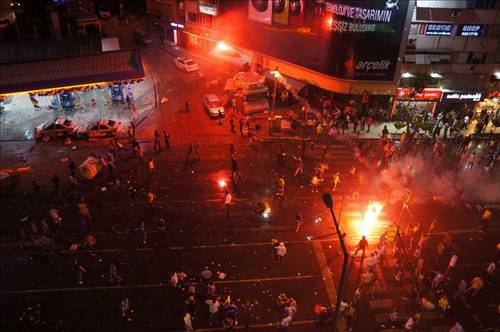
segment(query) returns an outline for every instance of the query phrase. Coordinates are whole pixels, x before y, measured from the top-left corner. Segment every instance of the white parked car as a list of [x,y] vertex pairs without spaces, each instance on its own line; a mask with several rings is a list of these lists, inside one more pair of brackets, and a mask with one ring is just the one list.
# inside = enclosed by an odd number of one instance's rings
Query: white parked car
[[223,104],[221,100],[217,95],[213,94],[208,94],[203,96],[203,101],[204,107],[208,113],[210,117],[218,117],[219,113],[220,112],[224,117],[225,113],[225,112]]
[[70,120],[60,117],[59,117],[54,120],[55,121],[43,123],[35,128],[35,136],[42,138],[47,136],[51,138],[61,137],[72,136],[76,135],[79,129],[75,123]]
[[178,57],[174,59],[174,62],[175,66],[187,72],[191,72],[196,71],[199,69],[197,62],[196,64],[192,59],[186,58]]
[[96,121],[88,126],[86,131],[80,133],[83,135],[85,135],[91,138],[106,137],[113,137],[122,132],[121,123],[117,121],[109,119],[104,119]]

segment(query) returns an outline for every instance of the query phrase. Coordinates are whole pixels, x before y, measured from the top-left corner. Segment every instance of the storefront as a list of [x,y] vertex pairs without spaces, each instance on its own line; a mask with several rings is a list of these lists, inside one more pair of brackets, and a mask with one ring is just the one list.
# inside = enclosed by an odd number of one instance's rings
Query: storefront
[[452,111],[467,111],[475,108],[475,106],[482,102],[487,96],[487,92],[483,91],[448,91],[444,90],[438,110],[446,112],[454,110]]
[[391,114],[394,119],[398,119],[398,113],[403,110],[409,110],[411,113],[423,115],[430,113],[434,115],[442,96],[442,89],[425,89],[422,91],[418,92],[414,89],[410,88],[398,88],[395,99],[394,98],[393,108]]
[[123,104],[128,100],[134,103],[134,92],[136,84],[144,80],[145,76],[140,57],[135,51],[124,51],[120,50],[96,54],[11,63],[0,64],[0,105],[2,109],[1,121],[2,131],[2,139],[18,139],[22,137],[29,138],[34,126],[52,120],[56,117],[78,118],[85,122],[89,119],[105,115],[107,109],[114,117],[122,119],[130,118],[130,111],[125,112]]

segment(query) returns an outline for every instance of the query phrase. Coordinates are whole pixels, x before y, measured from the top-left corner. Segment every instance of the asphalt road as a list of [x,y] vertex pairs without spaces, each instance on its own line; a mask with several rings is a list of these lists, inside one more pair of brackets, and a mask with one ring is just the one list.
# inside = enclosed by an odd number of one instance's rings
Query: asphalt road
[[[0,292],[1,323],[5,331],[22,331],[51,330],[61,320],[74,331],[94,331],[115,330],[132,331],[181,330],[186,296],[168,284],[173,271],[185,271],[202,299],[204,288],[199,282],[199,273],[207,265],[212,272],[222,272],[227,276],[216,280],[218,293],[232,296],[240,310],[240,326],[250,325],[251,329],[274,331],[280,318],[273,306],[279,293],[285,293],[297,300],[299,310],[290,331],[320,331],[313,308],[316,303],[327,305],[335,299],[341,264],[340,247],[328,212],[321,201],[321,193],[332,189],[332,170],[347,172],[354,161],[350,144],[343,142],[333,142],[325,160],[331,167],[319,193],[312,193],[309,183],[315,166],[320,162],[322,152],[318,149],[306,153],[304,177],[293,177],[294,162],[290,155],[299,155],[298,143],[293,141],[281,143],[288,155],[284,166],[277,166],[277,143],[249,145],[247,139],[230,132],[227,121],[221,126],[207,116],[201,105],[201,96],[207,92],[205,82],[221,75],[212,59],[204,60],[196,55],[203,76],[183,73],[173,66],[172,59],[183,50],[163,49],[156,41],[142,52],[147,71],[155,76],[159,98],[167,97],[169,101],[151,112],[137,131],[146,151],[145,160],[154,159],[158,168],[157,174],[150,178],[146,165],[130,158],[130,151],[122,152],[117,163],[122,185],[116,189],[105,174],[89,182],[80,181],[78,193],[87,199],[93,219],[88,226],[83,227],[65,180],[58,191],[51,189],[50,178],[54,173],[64,180],[68,174],[67,163],[62,158],[69,157],[79,164],[92,152],[104,154],[108,147],[101,143],[76,142],[76,151],[57,142],[45,144],[25,143],[33,146],[25,156],[33,172],[21,176],[18,189],[0,201],[2,226]],[[479,213],[475,207],[467,208],[447,202],[429,201],[412,207],[412,211],[425,227],[437,216],[440,221],[431,241],[438,241],[445,232],[451,232],[460,255],[456,273],[469,280],[494,259],[499,224],[492,224],[490,233],[478,238]],[[352,199],[349,181],[343,181],[335,193],[335,211],[347,236],[349,250],[353,250],[359,238],[359,224],[368,201],[383,196],[374,189],[361,190],[360,199]],[[48,217],[48,210],[54,207],[60,210],[64,224],[61,236],[37,236],[19,241],[16,237],[17,230]],[[389,307],[374,309],[364,297],[357,331],[380,331],[377,315],[388,315]],[[385,206],[374,233],[368,238],[371,245],[375,243],[380,232],[398,219],[401,202]],[[171,136],[172,150],[153,153],[151,141],[153,129],[167,129]],[[235,144],[242,179],[235,191],[230,182],[230,142]],[[358,257],[351,263],[346,299],[351,300],[363,269]],[[385,266],[381,272],[386,282],[384,295],[396,304],[402,293],[391,285],[391,266]],[[87,231],[95,233],[97,244],[95,251],[69,250],[70,244],[81,242]],[[271,239],[284,241],[288,250],[286,259],[278,265],[272,256]],[[41,324],[25,324],[19,321],[22,311],[40,305]],[[188,145],[196,140],[201,143],[201,161],[185,166]],[[224,190],[217,185],[222,178],[236,195],[227,220],[224,202]],[[120,317],[120,301],[129,296],[134,308],[134,322],[128,322]],[[194,322],[197,328],[208,330],[208,307],[202,301],[197,308],[200,317]],[[76,257],[86,269],[83,285],[78,285],[71,266]],[[452,316],[441,316],[429,323],[429,328],[450,327],[457,313]],[[122,283],[109,283],[107,273],[111,262],[115,262],[123,279]],[[275,181],[278,174],[285,175],[286,185],[284,198],[277,199]],[[147,209],[146,192],[151,188],[158,196],[153,212]],[[255,213],[258,202],[266,203],[272,208],[269,219]],[[43,189],[39,196],[30,189],[31,175],[35,177]],[[295,214],[298,208],[304,216],[304,225],[296,232]],[[128,198],[128,186],[137,187],[137,202]],[[186,100],[191,100],[192,110],[188,113],[180,112]],[[144,221],[148,236],[145,245],[139,224]],[[498,288],[487,304],[490,311],[498,296]],[[160,231],[157,227],[160,217],[166,221],[166,231]],[[480,325],[472,318],[466,320],[474,330]],[[498,219],[499,209],[493,209],[494,216]],[[469,310],[464,309],[458,313],[465,316]]]

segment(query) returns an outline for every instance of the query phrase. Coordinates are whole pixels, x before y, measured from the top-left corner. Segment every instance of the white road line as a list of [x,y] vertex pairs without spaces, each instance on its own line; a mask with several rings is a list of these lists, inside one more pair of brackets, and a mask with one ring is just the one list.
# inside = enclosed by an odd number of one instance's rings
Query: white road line
[[[230,248],[261,246],[271,246],[272,242],[254,242],[250,243],[237,243],[239,244],[231,243],[226,244],[204,245],[182,246],[156,247],[152,247],[134,248],[130,249],[126,248],[98,249],[92,250],[78,250],[74,251],[68,250],[37,252],[31,252],[21,253],[24,255],[40,255],[63,254],[72,254],[95,253],[114,253],[132,251],[153,251],[170,250],[175,251],[188,249],[207,249]],[[284,240],[285,243],[290,244],[303,244],[311,242],[310,240],[292,240],[288,241]],[[320,239],[315,241],[326,242],[337,242],[338,238],[329,238],[325,239]]]
[[[75,287],[59,288],[37,289],[6,291],[0,292],[0,295],[14,295],[25,294],[48,293],[75,292],[87,291],[102,290],[125,289],[159,288],[171,287],[170,283],[160,283],[158,284],[149,284],[127,285],[94,286],[90,287]],[[297,275],[295,276],[276,277],[230,280],[218,280],[214,283],[221,285],[247,283],[260,283],[277,281],[302,280],[322,277],[319,275]],[[186,285],[201,285],[201,283],[186,283]]]
[[313,243],[313,248],[318,265],[319,266],[326,291],[331,307],[332,307],[336,304],[337,294],[335,289],[335,285],[333,280],[331,271],[328,265],[327,260],[325,255],[320,241],[314,240]]
[[[272,327],[276,328],[280,325],[279,324],[274,322],[272,323],[264,323],[258,324],[248,325],[249,328],[253,330],[254,329],[271,328]],[[296,321],[294,320],[291,325],[293,326],[304,325],[317,324],[318,320],[304,320]],[[218,328],[206,328],[196,329],[197,332],[227,331],[227,328],[220,327]],[[242,330],[246,328],[247,327],[242,325],[234,328],[231,330]],[[174,331],[177,332],[184,332],[184,330],[180,330],[178,331]]]

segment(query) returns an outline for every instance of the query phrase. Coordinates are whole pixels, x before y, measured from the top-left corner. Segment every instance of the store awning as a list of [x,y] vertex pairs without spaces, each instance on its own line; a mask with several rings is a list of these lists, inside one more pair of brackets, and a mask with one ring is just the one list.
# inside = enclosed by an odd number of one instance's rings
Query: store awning
[[132,50],[120,50],[102,53],[21,62],[0,64],[0,95],[54,89],[69,88],[80,85],[122,81],[144,79],[144,71],[139,54]]
[[278,79],[279,82],[284,85],[288,90],[292,89],[298,93],[301,89],[302,90],[307,83],[293,78],[289,76],[281,74],[280,72],[279,76],[272,75],[274,74],[269,71],[265,71],[264,73],[265,77],[269,79],[270,80]]

